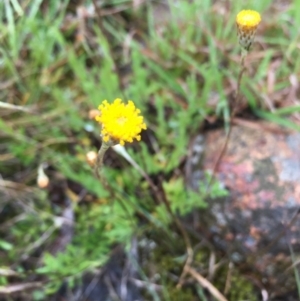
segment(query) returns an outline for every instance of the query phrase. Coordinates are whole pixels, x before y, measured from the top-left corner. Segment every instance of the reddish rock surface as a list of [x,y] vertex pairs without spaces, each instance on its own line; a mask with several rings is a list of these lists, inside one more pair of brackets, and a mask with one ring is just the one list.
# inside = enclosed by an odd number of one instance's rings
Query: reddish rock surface
[[[277,295],[288,292],[295,284],[290,250],[296,253],[300,250],[300,217],[298,213],[300,206],[300,133],[287,133],[282,130],[274,132],[266,130],[257,122],[254,127],[237,126],[233,127],[227,149],[216,171],[216,177],[229,191],[229,197],[211,201],[208,215],[203,218],[205,225],[201,229],[209,229],[209,236],[217,249],[226,252],[231,260],[251,271],[256,283],[263,288],[268,287],[272,295]],[[224,129],[207,132],[203,143],[204,155],[201,169],[212,171],[226,140]],[[191,170],[196,178],[194,182],[200,181],[195,166]]]
[[[274,208],[279,206],[290,207],[297,207],[300,203],[300,133],[281,134],[264,131],[263,129],[250,129],[246,127],[239,127],[235,126],[232,130],[226,153],[221,162],[217,171],[217,178],[225,184],[234,194],[235,206],[245,209]],[[212,169],[219,154],[225,142],[225,136],[223,131],[212,131],[206,137],[206,143],[205,169]]]

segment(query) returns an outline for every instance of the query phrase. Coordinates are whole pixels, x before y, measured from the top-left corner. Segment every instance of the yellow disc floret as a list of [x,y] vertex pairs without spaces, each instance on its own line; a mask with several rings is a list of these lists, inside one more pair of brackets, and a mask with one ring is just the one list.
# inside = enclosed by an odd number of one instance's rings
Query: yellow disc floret
[[236,18],[236,22],[238,26],[245,28],[257,28],[257,27],[261,20],[261,17],[259,13],[255,11],[251,10],[241,10],[243,11],[239,12]]
[[253,41],[256,31],[257,28],[261,20],[261,17],[259,13],[255,11],[251,10],[241,10],[243,11],[239,12],[236,18],[236,22],[238,30],[238,35],[240,44],[248,51]]
[[96,121],[98,121],[102,126],[102,130],[101,132],[103,141],[106,142],[119,143],[123,146],[127,142],[131,143],[135,139],[140,141],[141,137],[140,134],[142,130],[147,128],[143,120],[143,116],[140,116],[140,110],[136,108],[133,102],[129,100],[127,104],[123,103],[121,99],[117,98],[111,105],[105,100],[99,105],[100,115],[95,117]]

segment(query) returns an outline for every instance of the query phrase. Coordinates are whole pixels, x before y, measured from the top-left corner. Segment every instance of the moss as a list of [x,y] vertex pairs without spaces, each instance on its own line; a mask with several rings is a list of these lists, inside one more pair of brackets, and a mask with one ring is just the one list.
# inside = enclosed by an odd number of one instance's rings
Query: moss
[[241,300],[256,301],[258,298],[257,293],[256,295],[255,289],[252,283],[246,278],[240,274],[236,271],[234,271],[232,276],[231,279],[231,285],[230,290],[226,297],[230,300]]
[[179,289],[174,286],[170,287],[167,287],[169,296],[169,300],[176,301],[191,300],[195,300],[195,296],[191,289],[187,288],[183,288]]
[[[182,272],[184,261],[179,255],[167,253],[165,247],[160,245],[155,248],[151,254],[151,267],[149,267],[149,271],[154,274],[159,274],[161,283],[164,289],[164,299],[169,300],[198,300],[197,294],[195,290],[195,282],[190,286],[184,286],[180,289],[176,288],[177,281],[170,277],[171,274],[179,277]],[[226,296],[228,300],[241,300],[256,301],[258,297],[255,287],[249,279],[239,272],[237,268],[233,268],[230,283],[230,290]],[[227,266],[222,266],[218,271],[218,277],[215,277],[212,283],[215,286],[222,292],[224,291],[225,284],[228,277],[228,271]],[[194,254],[194,262],[200,270],[205,270],[207,266],[209,254],[204,248]],[[183,260],[178,260],[179,258]]]

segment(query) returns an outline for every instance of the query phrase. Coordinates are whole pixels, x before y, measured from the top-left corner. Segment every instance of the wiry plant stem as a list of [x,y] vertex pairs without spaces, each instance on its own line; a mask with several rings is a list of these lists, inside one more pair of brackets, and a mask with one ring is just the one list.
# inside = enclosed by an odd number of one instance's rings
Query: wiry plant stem
[[235,112],[239,104],[241,95],[240,91],[241,89],[241,84],[242,78],[246,68],[245,67],[245,59],[248,53],[248,51],[244,49],[242,49],[241,60],[240,67],[240,71],[238,76],[237,89],[234,103],[231,115],[231,120],[230,120],[232,123],[232,118],[233,118],[236,112]]
[[103,160],[105,152],[109,149],[110,145],[104,142],[102,142],[101,146],[98,152],[97,158],[94,169],[95,174],[98,179],[100,179],[100,172],[103,164]]
[[177,285],[178,289],[182,284],[183,279],[187,273],[187,268],[192,264],[193,258],[193,254],[194,254],[191,242],[188,234],[180,220],[172,211],[171,205],[170,204],[167,198],[163,197],[162,200],[168,212],[172,218],[180,232],[184,240],[185,246],[186,246],[187,256],[184,267]]
[[229,129],[227,133],[225,142],[221,151],[214,166],[211,178],[210,178],[206,191],[206,195],[204,196],[207,196],[210,187],[215,176],[217,170],[222,159],[226,152],[228,144],[232,129],[232,122],[237,110],[240,101],[241,95],[240,90],[241,92],[241,84],[242,78],[246,68],[245,67],[245,59],[248,53],[248,51],[244,49],[242,49],[241,60],[240,67],[240,71],[238,77],[237,85],[237,89],[235,97],[234,102],[230,116]]

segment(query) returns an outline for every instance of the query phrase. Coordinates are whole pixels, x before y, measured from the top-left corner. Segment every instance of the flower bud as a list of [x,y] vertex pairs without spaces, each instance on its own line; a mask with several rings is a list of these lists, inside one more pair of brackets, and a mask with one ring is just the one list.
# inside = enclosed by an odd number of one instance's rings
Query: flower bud
[[236,18],[236,22],[237,26],[239,42],[242,47],[246,50],[248,51],[254,39],[255,34],[258,26],[261,20],[261,17],[259,13],[255,11],[251,10],[241,10],[243,11],[239,12]]

